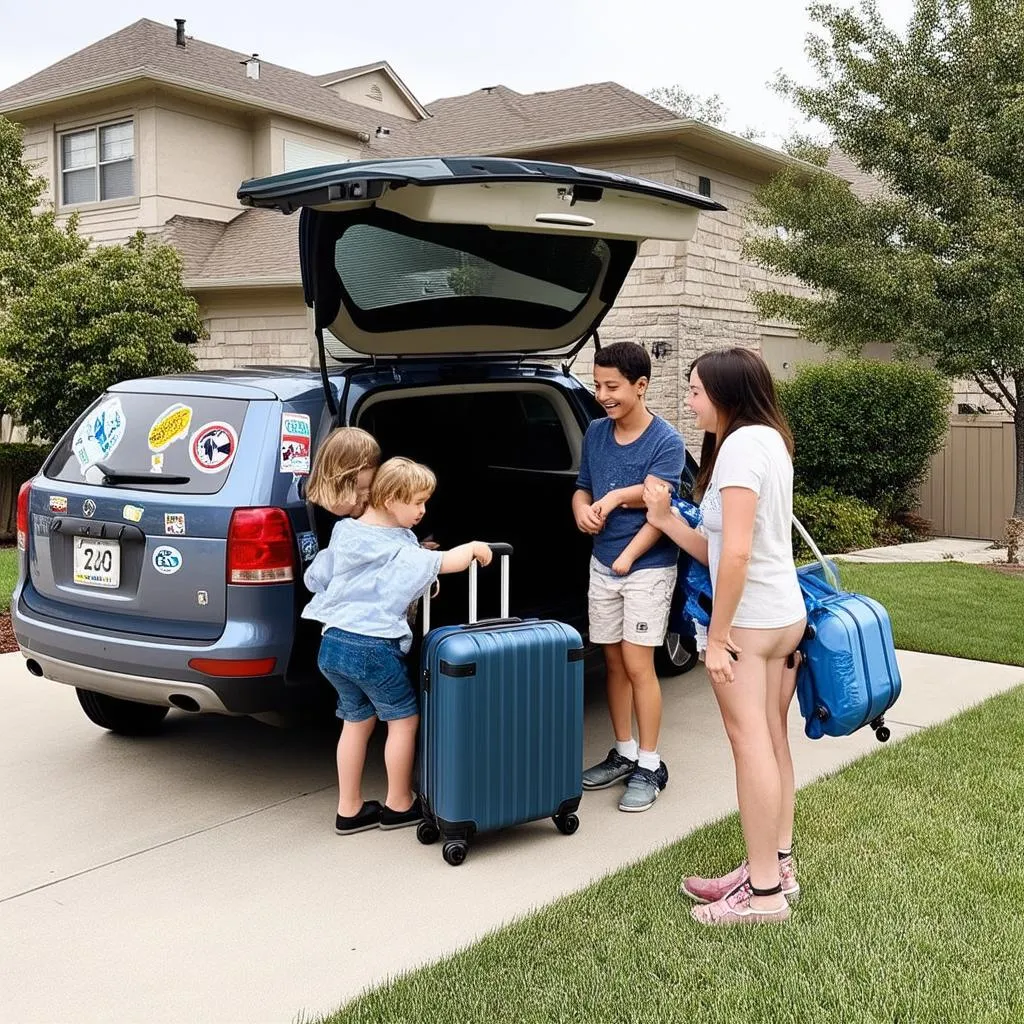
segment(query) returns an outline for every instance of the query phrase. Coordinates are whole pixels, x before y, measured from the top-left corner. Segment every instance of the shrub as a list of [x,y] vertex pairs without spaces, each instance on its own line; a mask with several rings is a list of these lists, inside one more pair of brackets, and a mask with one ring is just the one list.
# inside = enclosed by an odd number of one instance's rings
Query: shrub
[[[837,554],[873,546],[878,514],[873,508],[856,498],[839,494],[829,489],[822,489],[814,494],[794,494],[794,514],[808,531],[823,554]],[[801,564],[814,556],[794,529],[794,556]]]
[[794,465],[798,490],[813,494],[825,488],[861,499],[887,517],[915,507],[915,493],[947,431],[951,389],[946,379],[936,372],[913,364],[853,360],[807,366],[798,371],[793,381],[779,383],[780,399],[794,434],[796,446]]

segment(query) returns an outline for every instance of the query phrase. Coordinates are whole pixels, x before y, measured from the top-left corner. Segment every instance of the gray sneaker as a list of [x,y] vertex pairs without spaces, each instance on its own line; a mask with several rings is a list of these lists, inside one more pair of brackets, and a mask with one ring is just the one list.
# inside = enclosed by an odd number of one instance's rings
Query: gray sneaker
[[667,765],[662,761],[656,771],[643,768],[638,765],[629,776],[625,792],[619,804],[619,810],[627,812],[643,812],[654,804],[661,790],[666,787],[668,779]]
[[620,755],[613,746],[603,761],[583,771],[583,780],[582,784],[584,790],[597,790],[607,788],[620,781],[624,781],[633,771],[637,767],[637,762]]

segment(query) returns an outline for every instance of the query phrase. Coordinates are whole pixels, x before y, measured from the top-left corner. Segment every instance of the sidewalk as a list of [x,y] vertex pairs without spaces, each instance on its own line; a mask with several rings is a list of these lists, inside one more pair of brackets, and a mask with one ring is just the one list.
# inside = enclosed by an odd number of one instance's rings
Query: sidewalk
[[[0,656],[0,680],[6,699],[0,730],[0,801],[5,817],[0,857],[0,1020],[15,1022],[186,1022],[291,1022],[299,1011],[325,1012],[394,974],[427,963],[736,809],[729,747],[703,669],[664,683],[663,754],[671,770],[670,784],[652,811],[637,816],[617,812],[617,789],[584,795],[579,833],[566,838],[545,821],[476,841],[463,867],[444,865],[437,846],[420,847],[412,831],[335,836],[334,733],[281,732],[248,720],[171,715],[165,735],[141,742],[108,735],[84,719],[72,689],[29,677],[19,655]],[[900,652],[904,696],[888,718],[894,743],[1024,680],[1024,669]],[[868,729],[844,740],[807,741],[795,708],[791,723],[798,782],[802,786],[866,753],[884,750]],[[601,758],[610,744],[603,695],[595,686],[588,691],[585,743],[587,762]],[[380,770],[368,779],[367,797],[383,794]],[[371,758],[380,764],[379,737]]]
[[927,541],[862,550],[833,557],[838,561],[865,562],[936,562],[950,560],[979,564],[990,564],[996,562],[1005,562],[1007,558],[1007,548],[995,548],[987,541],[951,538],[934,538]]

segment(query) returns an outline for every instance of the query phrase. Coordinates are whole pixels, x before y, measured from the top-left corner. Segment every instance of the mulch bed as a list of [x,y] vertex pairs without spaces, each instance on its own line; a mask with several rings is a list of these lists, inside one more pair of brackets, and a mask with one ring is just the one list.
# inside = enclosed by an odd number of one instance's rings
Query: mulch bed
[[15,638],[10,616],[7,612],[0,615],[0,654],[5,653],[17,652],[19,648],[18,644]]
[[991,570],[1004,574],[1014,576],[1020,576],[1024,577],[1024,564],[1019,564],[1011,565],[1007,563],[993,563],[988,566]]

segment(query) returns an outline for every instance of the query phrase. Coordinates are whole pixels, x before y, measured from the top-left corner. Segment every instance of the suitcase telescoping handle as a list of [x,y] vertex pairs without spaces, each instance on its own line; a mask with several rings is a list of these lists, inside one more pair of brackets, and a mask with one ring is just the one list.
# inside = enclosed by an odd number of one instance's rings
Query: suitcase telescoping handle
[[838,579],[807,530],[794,514],[792,518],[793,525],[797,530],[822,567],[825,580],[837,591],[842,590]]
[[[500,612],[502,621],[509,618],[509,584],[510,560],[513,553],[512,545],[505,543],[489,543],[488,546],[494,555],[500,559],[501,575],[501,593]],[[469,573],[469,624],[476,624],[478,620],[478,564],[475,559],[470,562]],[[424,637],[430,630],[430,594],[429,590],[424,594],[423,607],[423,633]]]

